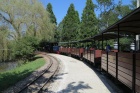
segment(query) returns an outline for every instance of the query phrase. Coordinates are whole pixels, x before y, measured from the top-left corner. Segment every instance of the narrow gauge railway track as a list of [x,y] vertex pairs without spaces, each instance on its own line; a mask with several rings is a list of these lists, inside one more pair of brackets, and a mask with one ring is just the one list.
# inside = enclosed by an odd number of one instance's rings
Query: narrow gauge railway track
[[58,73],[59,67],[59,63],[57,59],[55,57],[49,56],[50,60],[51,63],[49,65],[45,71],[39,76],[34,80],[28,84],[19,91],[16,93],[40,93],[46,84],[49,83],[50,79],[56,74],[57,71]]

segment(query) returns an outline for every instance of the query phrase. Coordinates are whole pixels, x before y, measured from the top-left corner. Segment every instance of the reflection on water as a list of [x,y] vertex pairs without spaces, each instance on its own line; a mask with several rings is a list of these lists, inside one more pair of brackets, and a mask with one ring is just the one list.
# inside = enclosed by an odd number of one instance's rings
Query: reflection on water
[[4,63],[0,63],[0,73],[3,72],[16,68],[19,64],[18,62],[4,62],[6,63],[2,62]]

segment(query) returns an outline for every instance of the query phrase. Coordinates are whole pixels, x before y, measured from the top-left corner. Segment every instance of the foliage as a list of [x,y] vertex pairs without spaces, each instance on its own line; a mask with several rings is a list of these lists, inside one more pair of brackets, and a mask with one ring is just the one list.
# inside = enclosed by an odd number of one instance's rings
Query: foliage
[[1,92],[5,89],[13,85],[19,81],[23,79],[33,72],[34,71],[45,64],[45,60],[42,58],[38,58],[40,59],[37,59],[33,61],[27,63],[23,65],[12,70],[6,72],[0,73],[0,83],[1,81],[0,86],[0,92]]
[[131,43],[135,40],[132,39],[135,37],[128,36],[127,37],[121,38],[120,39],[120,49],[123,51],[130,51],[130,47]]
[[101,31],[105,29],[112,24],[118,20],[118,16],[115,12],[114,9],[115,5],[114,0],[97,0],[98,5],[97,9],[101,10],[100,11],[99,18],[99,25],[100,29],[99,27],[100,31]]
[[96,8],[99,8],[101,12],[105,12],[113,8],[114,6],[114,0],[96,0],[98,4],[98,7]]
[[118,16],[115,12],[117,11],[112,10],[108,10],[110,11],[102,12],[100,15],[99,21],[99,25],[100,29],[99,27],[100,31],[101,31],[105,29],[117,21],[118,21]]
[[38,42],[37,38],[33,37],[25,37],[21,39],[16,42],[15,43],[13,47],[13,56],[17,59],[21,59],[21,58],[26,61],[30,59],[35,55],[33,54],[36,49],[39,42]]
[[78,12],[76,11],[74,6],[75,5],[71,4],[64,19],[63,20],[63,26],[62,35],[60,35],[64,37],[62,37],[62,41],[72,41],[78,39],[76,38],[78,33],[78,29],[80,21]]
[[54,36],[54,40],[55,42],[59,42],[60,40],[60,32],[56,29],[58,28],[56,28]]
[[123,45],[128,45],[126,44],[130,45],[133,41],[132,42],[133,39],[129,37],[130,38],[126,37],[125,38],[121,38],[120,40],[120,44]]
[[80,39],[84,39],[95,35],[98,33],[98,21],[95,15],[94,10],[94,5],[92,1],[93,0],[87,0],[86,5],[83,11],[81,20],[80,29],[80,34],[79,32],[80,36]]
[[[50,22],[48,13],[41,4],[41,3],[38,2],[38,0],[6,0],[1,0],[0,3],[1,4],[0,9],[0,16],[3,22],[9,25],[9,29],[10,27],[13,31],[11,32],[14,32],[13,38],[16,40],[22,38],[23,33],[31,34],[32,35],[42,39],[43,38],[47,39],[51,39],[53,34],[53,31],[54,25],[51,23]],[[31,25],[33,29],[29,30],[30,27]],[[45,37],[44,35],[45,33]]]
[[9,60],[11,55],[10,54],[10,48],[9,50],[10,46],[10,43],[8,39],[10,33],[9,32],[6,26],[0,26],[0,63],[1,61],[5,61]]
[[[14,58],[14,57],[19,59],[20,58],[25,60],[26,59],[30,59],[30,57],[34,51],[37,46],[38,42],[42,40],[51,41],[53,41],[54,37],[54,30],[56,26],[55,24],[51,23],[50,18],[48,11],[45,10],[41,3],[40,4],[38,0],[0,0],[0,41],[0,61],[4,61],[11,60],[11,51],[13,55],[12,58],[13,60]],[[4,27],[1,27],[2,26]]]
[[118,1],[120,2],[118,4],[115,8],[116,13],[114,14],[118,15],[118,18],[121,19],[122,18],[132,11],[133,10],[131,10],[129,5],[122,5],[122,1]]
[[[124,17],[126,15],[132,11],[130,7],[130,5],[124,5],[122,4],[122,0],[119,0],[117,5],[114,1],[115,0],[97,0],[99,8],[98,6],[98,9],[100,9],[100,13],[101,12],[99,16],[99,24],[98,24],[100,28],[100,31],[102,31],[116,22],[120,19]],[[127,43],[129,42],[130,44],[130,40],[126,39],[121,39],[121,44],[122,42],[121,46],[126,45],[125,43],[127,42]],[[113,41],[111,41],[107,43],[113,44]],[[131,1],[136,1],[134,0],[133,0]],[[124,36],[124,33],[123,34]]]
[[56,19],[56,18],[53,12],[51,3],[48,3],[46,11],[47,10],[50,14],[49,13],[50,20],[51,22],[57,24]]
[[133,10],[137,8],[137,0],[131,0],[131,3],[133,3],[129,5],[131,10]]
[[[97,0],[99,8],[98,6],[98,9],[100,9],[100,13],[101,12],[99,16],[99,26],[101,31],[105,29],[116,22],[117,21],[122,18],[126,15],[132,11],[132,8],[131,10],[130,5],[122,5],[122,0],[119,0],[118,4],[115,4],[114,0]],[[134,1],[136,0],[131,0]]]
[[58,41],[58,36],[59,34],[56,29],[57,29],[56,26],[57,25],[56,18],[53,12],[51,3],[48,3],[46,10],[49,12],[49,15],[51,23],[55,24],[55,26],[53,30],[54,34],[54,41]]
[[59,42],[62,42],[62,36],[63,38],[62,34],[63,28],[63,22],[65,21],[63,21],[59,23],[57,29],[57,33],[58,33],[57,37]]

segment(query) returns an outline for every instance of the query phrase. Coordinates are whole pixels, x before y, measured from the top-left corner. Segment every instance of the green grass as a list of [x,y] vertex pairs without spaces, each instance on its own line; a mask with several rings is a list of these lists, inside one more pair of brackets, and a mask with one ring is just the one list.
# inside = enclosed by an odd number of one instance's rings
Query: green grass
[[35,59],[35,60],[22,65],[21,66],[14,69],[6,72],[0,73],[0,92],[13,85],[19,81],[23,79],[29,75],[34,71],[45,64],[45,62],[44,58],[37,58],[39,59]]

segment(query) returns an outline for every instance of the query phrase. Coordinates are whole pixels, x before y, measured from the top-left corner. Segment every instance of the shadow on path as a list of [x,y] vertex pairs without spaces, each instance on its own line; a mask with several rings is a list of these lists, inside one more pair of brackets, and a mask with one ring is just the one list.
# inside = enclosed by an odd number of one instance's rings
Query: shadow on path
[[115,82],[113,78],[112,80],[113,77],[110,78],[110,75],[102,72],[99,68],[95,67],[93,66],[95,65],[88,63],[90,62],[83,61],[83,63],[92,69],[102,82],[111,93],[128,93],[130,92],[126,92],[126,90],[120,87],[120,86],[115,83],[116,81]]
[[[84,83],[83,81],[79,81],[78,83],[74,82],[69,83],[66,88],[59,91],[56,93],[74,93],[83,92],[84,89],[92,89],[89,85]],[[54,93],[54,91],[46,91],[49,93]]]

